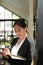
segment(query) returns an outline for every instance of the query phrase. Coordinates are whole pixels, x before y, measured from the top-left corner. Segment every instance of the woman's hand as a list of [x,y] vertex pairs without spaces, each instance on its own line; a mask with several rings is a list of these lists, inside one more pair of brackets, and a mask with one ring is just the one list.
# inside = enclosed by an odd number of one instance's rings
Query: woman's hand
[[3,53],[2,53],[4,57],[8,59],[8,57],[9,59],[8,54],[10,54],[10,52],[9,48],[5,48],[3,51]]

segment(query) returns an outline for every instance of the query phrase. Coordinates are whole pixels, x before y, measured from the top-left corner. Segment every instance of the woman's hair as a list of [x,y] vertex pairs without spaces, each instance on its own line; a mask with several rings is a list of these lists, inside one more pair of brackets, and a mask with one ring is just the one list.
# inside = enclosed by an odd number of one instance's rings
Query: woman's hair
[[23,28],[27,27],[26,22],[25,24],[25,19],[16,19],[14,23],[13,28],[16,24],[17,25]]

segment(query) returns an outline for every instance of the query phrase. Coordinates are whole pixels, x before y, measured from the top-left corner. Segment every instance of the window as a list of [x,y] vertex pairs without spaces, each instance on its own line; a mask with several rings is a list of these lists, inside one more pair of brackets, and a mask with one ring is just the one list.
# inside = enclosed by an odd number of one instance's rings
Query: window
[[[13,34],[15,35],[15,33],[12,26],[14,21],[11,20],[15,19],[19,19],[20,17],[8,10],[1,6],[0,7],[0,20],[3,20],[1,21],[0,22],[0,40],[1,40],[5,39],[9,41],[10,35]],[[9,21],[6,20],[8,19]],[[6,21],[4,21],[5,19]]]
[[1,5],[0,8],[0,19],[4,19],[4,9]]

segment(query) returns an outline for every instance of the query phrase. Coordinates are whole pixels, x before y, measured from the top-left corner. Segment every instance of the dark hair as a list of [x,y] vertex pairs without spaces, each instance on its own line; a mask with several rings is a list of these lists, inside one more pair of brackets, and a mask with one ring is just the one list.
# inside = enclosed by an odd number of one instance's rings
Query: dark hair
[[14,23],[13,27],[16,25],[21,26],[19,27],[25,28],[27,26],[25,22],[25,19],[16,19]]

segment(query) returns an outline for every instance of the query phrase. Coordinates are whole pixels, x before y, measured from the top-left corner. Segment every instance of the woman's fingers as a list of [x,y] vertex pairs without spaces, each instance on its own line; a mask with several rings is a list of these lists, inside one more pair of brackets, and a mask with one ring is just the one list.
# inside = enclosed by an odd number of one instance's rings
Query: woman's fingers
[[3,55],[6,55],[10,53],[10,50],[7,48],[5,48],[3,52]]

